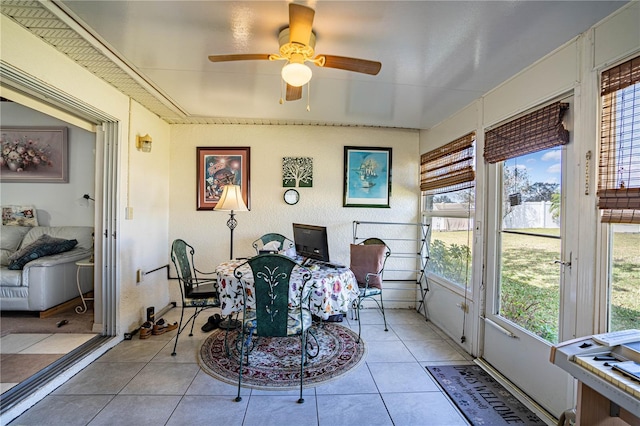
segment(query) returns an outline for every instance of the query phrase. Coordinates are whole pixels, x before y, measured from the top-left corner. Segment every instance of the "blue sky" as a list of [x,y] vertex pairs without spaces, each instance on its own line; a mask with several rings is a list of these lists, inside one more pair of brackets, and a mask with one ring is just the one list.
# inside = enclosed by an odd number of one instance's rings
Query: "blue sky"
[[549,183],[560,183],[561,179],[561,148],[553,148],[537,152],[513,159],[505,161],[509,167],[517,167],[520,169],[526,169],[531,184],[538,182]]

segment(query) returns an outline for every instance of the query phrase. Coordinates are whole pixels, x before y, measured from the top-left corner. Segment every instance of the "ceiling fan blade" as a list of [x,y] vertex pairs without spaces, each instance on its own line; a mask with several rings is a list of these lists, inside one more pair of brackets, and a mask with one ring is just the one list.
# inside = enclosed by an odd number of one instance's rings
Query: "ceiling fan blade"
[[377,75],[381,68],[381,64],[380,62],[361,59],[347,57],[328,55],[321,55],[319,56],[324,56],[325,60],[323,67],[339,69],[368,74],[373,75]]
[[226,62],[230,61],[253,60],[268,60],[270,55],[268,54],[232,54],[228,55],[211,55],[207,57],[212,62]]
[[312,26],[315,13],[314,9],[299,4],[291,3],[289,5],[289,15],[290,43],[299,43],[305,45],[309,45],[312,30]]
[[302,98],[302,86],[298,86],[298,87],[287,84],[286,91],[286,101],[293,101],[298,100]]

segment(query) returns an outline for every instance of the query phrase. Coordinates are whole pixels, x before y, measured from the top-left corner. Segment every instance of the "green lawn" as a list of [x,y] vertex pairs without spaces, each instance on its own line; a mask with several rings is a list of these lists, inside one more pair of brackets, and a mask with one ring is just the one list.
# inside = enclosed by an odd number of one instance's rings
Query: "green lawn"
[[[503,258],[501,284],[501,313],[506,317],[532,331],[551,342],[557,342],[557,320],[559,313],[559,289],[558,280],[559,266],[553,262],[559,258],[560,239],[533,237],[525,235],[504,233],[502,240]],[[611,330],[619,330],[631,328],[640,328],[640,233],[616,233],[613,258]],[[430,254],[433,268],[445,269],[440,265],[448,263],[464,262],[460,254],[468,244],[467,231],[441,232],[433,231],[431,246],[438,248]],[[531,229],[527,232],[549,235],[558,235],[558,229]],[[464,273],[455,275],[454,268],[448,268],[458,281],[464,280]],[[457,269],[463,270],[463,265],[459,264]]]

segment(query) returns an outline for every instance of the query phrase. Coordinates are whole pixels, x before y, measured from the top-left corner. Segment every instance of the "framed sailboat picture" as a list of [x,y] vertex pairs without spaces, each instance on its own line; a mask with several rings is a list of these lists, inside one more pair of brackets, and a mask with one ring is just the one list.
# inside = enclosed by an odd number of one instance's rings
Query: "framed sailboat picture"
[[373,207],[390,208],[392,151],[390,148],[344,146],[344,188],[343,207]]

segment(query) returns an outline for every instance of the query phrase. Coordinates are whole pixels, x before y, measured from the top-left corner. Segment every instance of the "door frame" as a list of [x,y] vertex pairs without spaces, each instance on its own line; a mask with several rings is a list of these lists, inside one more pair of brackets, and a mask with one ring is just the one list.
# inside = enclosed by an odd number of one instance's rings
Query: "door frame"
[[52,111],[59,112],[59,118],[64,121],[67,116],[75,126],[81,122],[88,126],[96,125],[95,208],[94,231],[96,236],[104,234],[104,238],[96,238],[94,280],[96,287],[94,305],[97,327],[101,334],[60,359],[47,369],[43,370],[5,392],[0,405],[0,413],[10,421],[65,381],[71,374],[83,368],[95,358],[119,342],[117,338],[117,278],[118,266],[116,233],[117,219],[118,160],[119,120],[112,116],[79,99],[75,98],[5,62],[0,60],[0,87],[14,93],[19,97],[32,100],[34,104],[43,106],[43,113],[51,115]]
[[[575,397],[575,382],[571,376],[549,362],[551,344],[531,334],[521,327],[496,315],[497,307],[496,289],[500,274],[499,267],[500,240],[502,193],[500,184],[502,163],[485,165],[485,186],[486,213],[485,244],[484,311],[480,325],[482,338],[479,362],[488,366],[517,388],[527,391],[529,402],[557,418],[565,410],[573,406]],[[577,205],[579,197],[575,190],[579,180],[573,170],[576,166],[574,132],[574,111],[579,102],[577,93],[571,92],[539,104],[535,107],[559,100],[572,104],[564,119],[570,135],[570,142],[562,147],[562,161],[561,246],[561,260],[568,261],[571,252],[573,267],[562,267],[561,275],[559,329],[559,342],[575,337],[577,310],[575,297],[577,286],[577,269],[575,265],[577,258],[577,237],[579,224],[577,220],[567,220],[567,204]],[[512,347],[515,341],[523,342],[527,350],[504,350]],[[523,365],[533,365],[534,361],[543,367],[544,372],[537,370],[529,373],[530,367],[522,368]],[[560,389],[553,397],[548,388]]]

